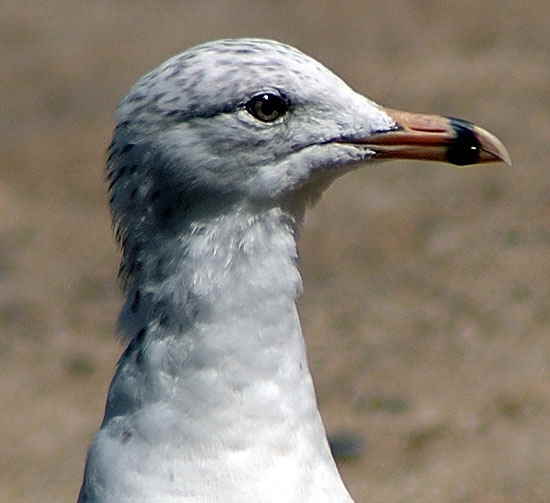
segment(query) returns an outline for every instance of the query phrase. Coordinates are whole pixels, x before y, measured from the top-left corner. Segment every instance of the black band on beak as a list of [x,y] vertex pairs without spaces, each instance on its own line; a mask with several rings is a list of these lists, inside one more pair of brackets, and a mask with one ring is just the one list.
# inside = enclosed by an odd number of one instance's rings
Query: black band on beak
[[448,162],[457,165],[468,165],[480,163],[480,156],[482,149],[481,144],[474,131],[474,125],[468,121],[451,117],[448,117],[451,126],[457,137],[448,145],[446,156]]

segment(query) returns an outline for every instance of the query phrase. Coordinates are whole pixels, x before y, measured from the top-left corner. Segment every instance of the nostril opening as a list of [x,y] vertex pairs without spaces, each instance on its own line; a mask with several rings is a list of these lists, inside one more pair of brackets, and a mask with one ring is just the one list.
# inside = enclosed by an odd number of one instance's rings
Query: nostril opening
[[415,131],[426,133],[445,133],[447,129],[443,128],[438,128],[420,127],[416,127],[412,126],[411,125],[410,130]]

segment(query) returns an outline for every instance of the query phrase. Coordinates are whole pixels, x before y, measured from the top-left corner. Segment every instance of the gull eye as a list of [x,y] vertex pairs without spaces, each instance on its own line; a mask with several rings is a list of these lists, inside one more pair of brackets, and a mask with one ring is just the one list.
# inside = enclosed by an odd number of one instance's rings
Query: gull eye
[[246,109],[252,116],[261,121],[267,123],[272,122],[285,115],[289,107],[287,102],[281,97],[275,94],[263,93],[252,98],[246,105]]

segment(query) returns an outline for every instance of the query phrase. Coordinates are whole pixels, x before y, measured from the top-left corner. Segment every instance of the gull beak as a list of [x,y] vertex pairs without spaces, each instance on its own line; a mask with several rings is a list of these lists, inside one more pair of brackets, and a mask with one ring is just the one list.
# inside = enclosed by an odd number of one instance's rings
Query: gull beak
[[355,140],[375,152],[374,159],[414,159],[446,162],[461,166],[493,162],[503,162],[511,166],[511,159],[507,150],[499,139],[491,133],[467,121],[460,119],[431,115],[417,114],[384,108],[383,111],[393,119],[396,125],[394,129],[374,133],[368,137]]

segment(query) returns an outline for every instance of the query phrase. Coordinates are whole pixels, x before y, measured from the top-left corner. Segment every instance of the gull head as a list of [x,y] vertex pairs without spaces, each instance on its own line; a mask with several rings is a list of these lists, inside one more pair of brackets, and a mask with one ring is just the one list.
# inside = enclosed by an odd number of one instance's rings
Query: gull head
[[115,218],[130,215],[141,219],[146,211],[169,219],[180,210],[188,211],[201,206],[210,209],[236,201],[271,204],[302,194],[318,193],[337,177],[355,167],[384,159],[425,159],[464,165],[503,160],[509,163],[509,156],[501,142],[493,135],[467,121],[430,115],[413,114],[385,108],[356,92],[322,64],[294,48],[274,41],[257,39],[228,39],[202,44],[173,57],[140,79],[121,102],[118,111],[118,122],[110,149],[108,167]]

